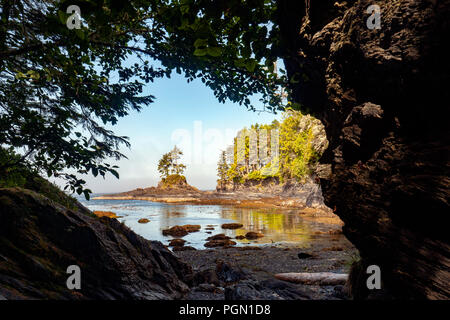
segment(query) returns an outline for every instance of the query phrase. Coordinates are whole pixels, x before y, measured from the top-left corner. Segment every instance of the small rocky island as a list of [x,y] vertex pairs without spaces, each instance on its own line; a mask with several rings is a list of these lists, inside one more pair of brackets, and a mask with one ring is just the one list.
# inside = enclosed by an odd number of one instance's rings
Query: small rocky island
[[[276,120],[267,125],[255,124],[239,131],[228,151],[228,159],[225,149],[221,154],[217,167],[218,177],[216,191],[201,191],[187,183],[186,177],[182,175],[186,166],[180,162],[183,152],[175,146],[171,151],[163,155],[158,164],[158,170],[161,175],[161,180],[156,187],[139,188],[126,192],[100,196],[93,199],[126,200],[142,200],[171,203],[180,203],[231,205],[256,207],[303,208],[313,208],[325,214],[330,214],[330,209],[324,204],[321,188],[317,180],[330,168],[319,164],[318,160],[327,147],[328,143],[323,125],[314,117],[289,109],[283,113],[282,123]],[[277,148],[269,148],[263,144],[271,145],[275,132],[278,137]]]
[[272,180],[261,183],[256,186],[252,185],[244,186],[234,190],[202,191],[188,184],[185,177],[172,175],[168,178],[176,183],[170,183],[162,181],[155,187],[138,188],[134,190],[120,193],[99,196],[92,198],[96,200],[144,200],[158,202],[186,204],[204,204],[233,205],[245,207],[304,208],[302,209],[314,208],[325,213],[331,210],[324,205],[321,193],[320,186],[312,182],[301,184],[291,181],[285,184],[280,184]]

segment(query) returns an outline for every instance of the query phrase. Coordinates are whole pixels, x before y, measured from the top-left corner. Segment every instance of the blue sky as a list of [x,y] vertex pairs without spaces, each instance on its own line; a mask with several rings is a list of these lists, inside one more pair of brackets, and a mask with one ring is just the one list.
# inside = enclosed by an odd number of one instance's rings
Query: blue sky
[[[116,192],[129,190],[140,187],[155,186],[160,179],[157,170],[157,163],[163,153],[168,152],[176,143],[185,154],[184,162],[188,165],[185,173],[188,183],[200,189],[214,189],[216,184],[216,164],[222,149],[232,143],[232,138],[237,131],[254,123],[269,123],[281,117],[280,112],[276,115],[266,112],[258,113],[249,111],[243,106],[228,102],[224,104],[218,102],[212,91],[203,84],[199,79],[188,84],[183,76],[173,73],[171,79],[160,79],[147,86],[145,94],[153,94],[156,98],[155,102],[138,113],[134,112],[119,121],[112,129],[118,134],[128,136],[132,149],[124,148],[120,150],[129,158],[118,161],[120,177],[120,181],[109,174],[105,180],[99,177],[86,176],[87,186],[95,193]],[[262,108],[262,104],[255,98],[255,105]]]

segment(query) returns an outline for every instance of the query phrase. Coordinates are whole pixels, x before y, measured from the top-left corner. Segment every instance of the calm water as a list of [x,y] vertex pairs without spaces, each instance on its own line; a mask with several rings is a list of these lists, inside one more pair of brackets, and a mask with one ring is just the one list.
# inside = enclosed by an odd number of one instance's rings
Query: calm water
[[[249,245],[262,245],[270,243],[291,243],[302,246],[308,247],[314,236],[314,232],[322,230],[323,226],[310,220],[304,220],[297,210],[275,209],[250,209],[216,205],[178,205],[136,200],[93,200],[87,201],[81,198],[81,202],[91,210],[112,211],[119,216],[118,220],[124,223],[138,234],[149,240],[158,240],[166,244],[173,238],[162,234],[162,230],[177,225],[194,224],[202,227],[199,232],[191,233],[182,238],[188,242],[186,244],[202,250],[207,237],[220,233],[224,233],[231,237],[245,234],[250,231],[261,232],[265,236],[257,240],[236,240],[238,246]],[[235,230],[225,230],[221,228],[221,224],[236,222],[243,224],[243,228]],[[137,223],[140,218],[146,218],[151,221],[145,224]],[[213,226],[216,230],[205,230],[205,228]]]

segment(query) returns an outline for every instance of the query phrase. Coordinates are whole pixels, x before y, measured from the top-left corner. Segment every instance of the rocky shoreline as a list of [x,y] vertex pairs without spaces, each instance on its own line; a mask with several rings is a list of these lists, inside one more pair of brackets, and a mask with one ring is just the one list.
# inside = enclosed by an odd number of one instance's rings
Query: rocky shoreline
[[[212,235],[206,239],[205,249],[199,250],[189,246],[189,242],[182,239],[174,239],[170,241],[169,246],[177,257],[191,267],[193,271],[193,277],[189,282],[191,289],[184,299],[193,300],[222,300],[273,299],[287,300],[292,299],[312,299],[316,300],[331,299],[350,299],[350,294],[346,282],[351,265],[359,259],[359,253],[342,233],[342,222],[331,215],[315,214],[302,213],[303,219],[312,219],[324,227],[319,231],[315,231],[311,236],[311,241],[308,245],[292,242],[278,242],[270,244],[259,245],[248,239],[255,239],[259,235],[251,231],[245,235],[249,243],[244,246],[235,246],[234,239],[242,239],[243,235],[231,238],[217,232],[223,229],[239,229],[243,225],[238,223],[225,224]],[[313,278],[318,275],[327,274],[342,280],[337,282],[315,281],[283,281],[279,280],[294,280],[300,274],[309,278]],[[192,232],[198,231],[195,226],[188,225],[184,226],[175,226],[168,230],[162,230],[170,235],[179,229],[196,229]]]
[[[116,219],[105,217],[98,218],[79,203],[77,208],[69,209],[33,191],[19,188],[0,188],[0,299],[16,300],[29,299],[82,300],[103,300],[126,299],[138,300],[167,299],[181,299],[189,290],[187,283],[192,273],[191,268],[176,257],[160,242],[147,240],[137,234]],[[80,268],[82,276],[82,285],[80,290],[72,290],[65,284],[69,276],[67,268],[74,265]]]
[[95,197],[92,200],[140,200],[173,204],[223,205],[231,205],[236,207],[255,208],[290,208],[318,212],[325,215],[329,215],[333,212],[324,204],[321,190],[319,185],[311,181],[303,184],[291,181],[282,184],[271,181],[264,183],[243,185],[233,190],[201,191],[187,184],[175,185],[168,187],[157,187],[139,188],[130,191],[114,194],[108,194]]
[[[304,219],[313,219],[327,227],[328,231],[316,232],[313,236],[314,240],[309,247],[303,247],[299,244],[291,243],[279,243],[260,245],[234,246],[234,239],[216,233],[210,236],[202,251],[191,247],[182,239],[173,239],[169,244],[174,254],[193,269],[193,276],[188,282],[191,289],[184,299],[197,300],[285,299],[349,299],[348,288],[342,284],[322,285],[318,283],[308,284],[293,283],[277,279],[275,275],[281,273],[305,273],[312,274],[328,272],[335,274],[348,274],[351,264],[358,259],[358,252],[341,232],[342,222],[323,202],[320,189],[309,183],[305,188],[297,185],[287,188],[280,185],[266,186],[260,189],[251,187],[222,191],[199,191],[191,187],[177,186],[173,188],[150,187],[117,194],[99,196],[93,199],[124,200],[141,200],[174,204],[220,205],[247,208],[264,208],[297,209]],[[312,195],[316,200],[307,204],[306,199]],[[168,233],[177,230],[162,230]]]
[[186,204],[209,205],[224,205],[245,208],[284,208],[299,209],[306,212],[319,212],[325,214],[332,214],[332,210],[325,206],[313,207],[308,207],[303,200],[293,197],[287,197],[273,196],[265,194],[258,194],[240,193],[236,192],[228,193],[208,192],[206,191],[202,194],[197,196],[183,195],[142,196],[128,195],[123,196],[115,195],[107,195],[95,197],[92,200],[141,200],[155,202],[159,202],[171,204]]
[[[112,217],[107,217],[110,212],[100,212],[103,217],[98,218],[80,204],[78,209],[67,209],[29,190],[17,189],[0,189],[0,216],[4,222],[0,227],[0,241],[3,245],[0,251],[0,297],[7,299],[44,299],[50,297],[54,299],[186,299],[190,300],[213,299],[241,300],[248,299],[348,299],[347,290],[343,285],[296,284],[276,279],[275,275],[279,273],[300,272],[314,273],[319,272],[347,273],[351,264],[357,257],[357,251],[341,232],[341,224],[333,218],[331,214],[325,215],[315,210],[302,214],[306,219],[312,218],[329,227],[329,232],[317,230],[309,247],[301,247],[297,244],[283,243],[256,246],[250,242],[246,247],[221,246],[203,250],[172,250],[160,242],[146,240]],[[65,283],[67,277],[66,268],[70,265],[79,265],[84,275],[82,291],[67,290]],[[189,232],[198,231],[195,225],[189,225]],[[234,224],[227,224],[226,228],[235,228]],[[15,254],[16,248],[20,249],[21,255]],[[29,243],[40,243],[36,247]]]
[[358,259],[358,252],[347,239],[340,233],[318,234],[311,247],[306,248],[291,244],[279,244],[263,246],[233,247],[215,249],[180,251],[173,253],[181,260],[190,265],[194,272],[193,280],[191,282],[191,290],[184,299],[191,300],[218,300],[267,299],[285,300],[294,299],[298,300],[311,299],[317,300],[330,299],[334,300],[349,299],[348,288],[342,284],[332,285],[322,285],[318,283],[308,284],[296,284],[276,279],[275,275],[279,273],[302,272],[313,274],[317,273],[328,272],[339,274],[348,274],[351,263]]

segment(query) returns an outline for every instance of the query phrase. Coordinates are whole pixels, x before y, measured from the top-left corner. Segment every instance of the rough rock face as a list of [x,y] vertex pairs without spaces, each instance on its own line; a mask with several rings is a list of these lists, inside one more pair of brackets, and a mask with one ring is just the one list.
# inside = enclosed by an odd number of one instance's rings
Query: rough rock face
[[[449,211],[449,132],[448,119],[442,115],[449,99],[450,63],[444,46],[450,37],[450,1],[422,0],[375,1],[381,7],[381,29],[370,30],[366,24],[368,17],[367,8],[375,2],[368,0],[362,0],[354,2],[280,0],[280,27],[286,49],[285,60],[288,75],[303,74],[298,83],[291,85],[295,99],[324,122],[330,144],[322,159],[322,163],[331,164],[331,174],[320,179],[325,201],[345,223],[344,232],[360,251],[362,259],[351,275],[354,298],[388,297],[450,299],[450,248],[448,240],[448,226],[443,222]],[[367,276],[365,267],[371,264],[380,265],[382,276],[382,294],[364,289]]]
[[156,187],[139,188],[126,192],[109,195],[112,196],[158,196],[162,195],[166,196],[171,195],[187,194],[192,195],[201,194],[201,191],[194,187],[188,184],[186,179],[184,176],[173,174],[161,180]]
[[279,182],[278,178],[269,178],[262,181],[247,181],[243,184],[237,183],[230,183],[222,188],[217,188],[218,192],[230,192],[249,193],[264,194],[272,196],[277,196],[295,198],[300,202],[302,202],[308,207],[315,208],[328,209],[324,202],[321,186],[311,177],[309,177],[306,182],[301,183],[292,178],[283,183]]
[[[246,180],[245,182],[231,181],[224,182],[219,179],[216,187],[216,191],[221,192],[229,192],[234,191],[260,193],[270,194],[274,196],[293,197],[297,198],[305,203],[307,207],[320,208],[326,208],[323,200],[321,187],[318,182],[318,178],[323,175],[321,171],[328,171],[329,167],[318,163],[310,164],[313,174],[305,178],[305,181],[300,182],[293,178],[284,177],[284,182],[280,182],[279,177],[272,177],[261,180]],[[287,110],[286,113],[295,117],[298,121],[295,127],[297,131],[302,133],[311,132],[311,139],[309,142],[312,149],[315,153],[320,155],[324,153],[328,146],[328,142],[326,132],[324,126],[321,121],[308,114],[298,117],[298,111]]]
[[225,289],[225,300],[311,300],[311,293],[308,289],[287,282],[274,279],[270,279],[257,282],[259,281],[251,280],[245,280],[238,283]]
[[[9,299],[168,299],[181,298],[189,289],[185,283],[192,273],[191,268],[179,260],[159,242],[146,240],[133,232],[115,219],[90,217],[88,209],[81,208],[77,211],[69,210],[40,195],[28,190],[15,188],[11,189],[0,189],[0,296]],[[70,275],[66,271],[69,265],[78,265],[81,270],[81,290],[68,290],[65,281]]]

